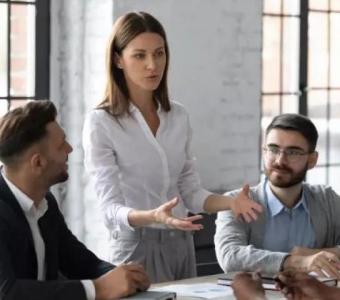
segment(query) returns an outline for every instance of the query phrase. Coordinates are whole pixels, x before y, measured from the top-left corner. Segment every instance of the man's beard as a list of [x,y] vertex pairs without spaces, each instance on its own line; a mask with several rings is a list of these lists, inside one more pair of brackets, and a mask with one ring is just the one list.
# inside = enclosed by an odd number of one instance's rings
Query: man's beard
[[49,165],[48,165],[47,169],[51,172],[51,170],[59,170],[60,171],[47,175],[48,181],[49,186],[53,186],[53,185],[67,181],[68,177],[69,179],[69,174],[67,169],[63,169],[59,166],[54,161],[50,161]]
[[[308,163],[306,163],[305,167],[299,172],[298,173],[294,173],[294,171],[290,168],[286,166],[281,166],[273,165],[270,172],[266,167],[265,170],[265,174],[273,186],[275,186],[281,188],[288,188],[298,184],[302,182],[305,178],[306,174],[308,170]],[[272,174],[275,170],[283,170],[290,174],[291,178],[287,181],[287,180],[282,179],[280,175],[274,177]]]
[[63,171],[65,172],[61,172],[57,177],[56,175],[55,182],[54,184],[61,183],[67,181],[67,180],[69,177],[69,175],[67,171]]

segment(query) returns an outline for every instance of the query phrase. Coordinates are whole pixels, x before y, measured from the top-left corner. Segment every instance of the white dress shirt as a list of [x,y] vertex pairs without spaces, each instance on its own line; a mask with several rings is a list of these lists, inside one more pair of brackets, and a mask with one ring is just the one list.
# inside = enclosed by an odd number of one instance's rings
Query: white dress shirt
[[[48,204],[45,198],[40,202],[38,207],[34,206],[34,201],[25,194],[8,179],[3,169],[2,168],[2,173],[3,177],[9,188],[17,200],[24,213],[30,227],[33,239],[34,247],[37,258],[37,280],[42,281],[46,279],[46,272],[45,249],[45,244],[42,238],[39,226],[37,221],[48,211]],[[86,294],[88,300],[95,300],[95,290],[93,282],[90,280],[81,280],[84,287]]]
[[[166,112],[159,108],[158,112],[160,124],[155,137],[138,108],[131,104],[130,108],[131,116],[121,117],[118,121],[104,110],[96,109],[87,115],[83,131],[83,145],[85,156],[85,165],[101,203],[101,207],[104,213],[106,226],[112,230],[133,230],[128,221],[128,214],[131,209],[149,210],[155,208],[175,197],[179,197],[180,202],[173,210],[173,214],[178,217],[186,217],[188,210],[195,213],[203,211],[203,206],[206,199],[211,193],[201,187],[199,177],[195,169],[195,161],[190,148],[192,131],[190,127],[188,115],[182,105],[172,102],[171,111]],[[150,227],[165,228],[165,225],[155,224]]]

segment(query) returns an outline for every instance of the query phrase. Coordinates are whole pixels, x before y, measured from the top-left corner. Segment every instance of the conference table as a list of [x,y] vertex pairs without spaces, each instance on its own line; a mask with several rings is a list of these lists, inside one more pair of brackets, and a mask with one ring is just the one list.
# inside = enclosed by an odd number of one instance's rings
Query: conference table
[[[151,285],[151,290],[172,291],[177,293],[177,300],[186,300],[209,299],[223,299],[227,300],[236,299],[234,296],[230,287],[226,286],[217,285],[217,279],[223,274],[215,274],[217,275],[212,275],[193,278],[155,284]],[[278,291],[266,290],[266,299],[285,299],[285,297]]]

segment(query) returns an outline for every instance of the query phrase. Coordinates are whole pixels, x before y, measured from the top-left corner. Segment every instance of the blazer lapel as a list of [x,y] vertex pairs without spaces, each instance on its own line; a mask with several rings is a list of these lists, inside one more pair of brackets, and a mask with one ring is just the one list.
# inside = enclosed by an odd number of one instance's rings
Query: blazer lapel
[[[57,279],[58,275],[58,263],[59,265],[58,258],[58,230],[55,218],[54,217],[54,213],[49,206],[45,214],[40,218],[38,222],[41,234],[45,244],[45,251],[46,273],[46,280],[53,280]],[[49,205],[52,195],[51,194],[47,194],[46,197]]]
[[8,223],[16,232],[24,237],[22,241],[28,244],[22,245],[18,245],[18,247],[25,247],[27,254],[30,260],[31,269],[30,271],[34,279],[37,277],[37,261],[32,234],[30,227],[22,209],[21,208],[15,197],[9,188],[1,173],[1,167],[0,169],[0,211],[1,217],[7,221]]
[[318,248],[323,248],[327,246],[327,240],[330,240],[329,235],[332,229],[328,227],[326,222],[325,222],[323,217],[321,217],[324,213],[324,212],[323,208],[319,205],[319,200],[315,199],[315,195],[309,190],[307,185],[303,185],[305,196],[305,197],[308,209],[311,217],[311,221],[315,234],[315,247]]
[[0,171],[0,201],[2,208],[3,212],[3,216],[15,227],[19,230],[24,232],[24,234],[28,237],[31,242],[33,247],[33,239],[30,227],[22,209],[21,208],[17,200],[9,188],[2,175]]

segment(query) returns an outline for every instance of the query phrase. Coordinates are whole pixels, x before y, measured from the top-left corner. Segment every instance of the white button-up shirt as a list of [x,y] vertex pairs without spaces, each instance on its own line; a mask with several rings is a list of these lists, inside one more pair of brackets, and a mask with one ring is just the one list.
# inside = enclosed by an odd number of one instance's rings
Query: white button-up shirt
[[[37,259],[37,270],[38,272],[37,279],[42,281],[46,279],[46,272],[45,249],[45,244],[42,238],[40,230],[38,223],[38,220],[47,212],[48,208],[47,200],[45,198],[40,202],[38,207],[34,206],[34,201],[30,198],[17,187],[7,178],[5,173],[2,168],[2,173],[3,177],[9,188],[17,200],[19,204],[22,209],[27,220],[31,231],[36,255]],[[95,288],[93,282],[90,280],[81,280],[84,287],[86,294],[88,300],[95,300]]]
[[[160,124],[155,137],[141,113],[134,105],[130,105],[131,116],[122,117],[117,120],[105,111],[100,109],[95,110],[89,113],[86,118],[83,133],[83,144],[85,155],[85,165],[98,196],[101,201],[101,207],[104,212],[106,225],[110,230],[132,230],[128,221],[128,214],[131,209],[149,210],[155,208],[175,197],[179,197],[180,202],[173,210],[173,214],[178,217],[186,217],[188,210],[195,213],[202,211],[205,200],[211,193],[201,187],[199,177],[195,169],[195,160],[190,150],[191,138],[191,130],[188,115],[182,105],[172,102],[171,111],[166,112],[159,108],[158,112]],[[158,224],[149,226],[160,227],[166,226]]]

